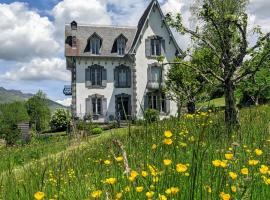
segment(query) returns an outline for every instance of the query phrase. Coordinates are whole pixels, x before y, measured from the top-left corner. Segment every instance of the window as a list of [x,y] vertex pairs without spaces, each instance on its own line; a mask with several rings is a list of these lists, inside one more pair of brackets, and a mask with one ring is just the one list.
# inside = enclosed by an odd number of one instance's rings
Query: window
[[159,39],[151,39],[151,55],[154,56],[160,56],[161,54],[161,40]]
[[146,107],[153,109],[159,110],[161,112],[166,112],[166,101],[165,96],[164,94],[154,93],[148,93],[147,96],[147,100],[148,100],[147,104],[148,106]]
[[159,67],[153,66],[155,67],[151,67],[150,80],[152,82],[159,82],[161,81],[160,77],[161,79],[161,68]]
[[124,55],[125,51],[126,40],[125,39],[123,36],[120,36],[117,40],[117,53],[120,55]]
[[102,68],[100,67],[92,67],[90,73],[91,71],[91,75],[92,85],[95,86],[101,86],[102,82]]
[[115,86],[118,87],[130,87],[131,85],[131,72],[130,68],[129,68],[125,66],[119,66],[115,68]]
[[89,43],[90,53],[98,55],[99,53],[100,55],[101,40],[98,36],[94,34],[90,39],[90,45]]
[[102,98],[97,97],[93,97],[95,98],[92,98],[92,113],[95,115],[101,115],[102,113]]
[[76,47],[77,45],[77,43],[76,36],[72,36],[72,47]]

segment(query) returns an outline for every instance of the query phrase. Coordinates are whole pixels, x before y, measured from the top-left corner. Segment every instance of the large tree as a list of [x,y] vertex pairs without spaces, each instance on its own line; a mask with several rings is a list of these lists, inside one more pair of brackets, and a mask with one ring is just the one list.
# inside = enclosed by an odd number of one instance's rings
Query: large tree
[[[247,28],[248,26],[248,15],[246,11],[248,0],[203,0],[197,11],[200,27],[195,30],[192,30],[184,26],[182,22],[182,18],[180,14],[173,16],[170,14],[167,15],[167,22],[179,32],[190,34],[198,46],[205,46],[213,53],[213,58],[210,65],[204,63],[205,69],[201,70],[201,74],[210,75],[220,82],[223,86],[225,98],[225,120],[229,129],[239,124],[238,115],[238,110],[236,106],[236,100],[234,94],[236,84],[257,72],[265,63],[269,61],[270,55],[270,44],[269,40],[270,32],[264,35],[260,34],[259,35],[253,46],[249,45]],[[255,36],[257,36],[259,32],[254,32]],[[248,63],[254,63],[255,60],[256,65]],[[244,60],[246,60],[244,65]]]

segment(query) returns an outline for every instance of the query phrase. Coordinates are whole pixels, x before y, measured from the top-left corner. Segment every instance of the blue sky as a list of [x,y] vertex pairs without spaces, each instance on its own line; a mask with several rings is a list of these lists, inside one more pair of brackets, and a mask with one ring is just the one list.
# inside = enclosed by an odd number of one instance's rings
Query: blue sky
[[[136,25],[139,18],[146,7],[150,0],[20,0],[16,1],[6,0],[0,0],[0,16],[1,20],[0,27],[1,32],[0,43],[0,86],[10,89],[17,89],[26,92],[34,93],[40,89],[47,93],[48,97],[61,103],[67,104],[71,100],[62,94],[63,85],[70,84],[70,73],[65,69],[64,48],[64,24],[75,20],[79,23],[99,24],[108,25]],[[249,21],[251,27],[256,24],[260,24],[264,30],[270,30],[270,18],[269,14],[270,4],[270,0],[251,0],[251,5],[249,11],[251,15]],[[187,24],[190,17],[189,7],[193,1],[190,0],[160,0],[161,6],[163,11],[176,13],[180,11],[186,24]],[[188,42],[187,38],[183,37],[177,36],[180,45],[184,50]]]

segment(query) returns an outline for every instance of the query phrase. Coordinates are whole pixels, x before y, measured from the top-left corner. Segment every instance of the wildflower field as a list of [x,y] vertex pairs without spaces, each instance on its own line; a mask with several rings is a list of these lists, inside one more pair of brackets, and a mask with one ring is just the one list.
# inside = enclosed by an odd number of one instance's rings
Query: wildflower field
[[225,130],[222,113],[202,112],[192,115],[186,115],[179,119],[171,119],[160,121],[156,123],[114,130],[87,141],[83,146],[67,151],[57,156],[35,161],[17,171],[9,170],[0,174],[0,199],[6,200],[53,199],[67,200],[100,199],[122,199],[139,200],[143,199],[178,200],[199,199],[206,200],[211,199],[216,200],[243,199],[266,200],[270,198],[270,106],[262,106],[255,108],[243,109],[240,114],[241,126],[239,130],[229,135],[225,134]]

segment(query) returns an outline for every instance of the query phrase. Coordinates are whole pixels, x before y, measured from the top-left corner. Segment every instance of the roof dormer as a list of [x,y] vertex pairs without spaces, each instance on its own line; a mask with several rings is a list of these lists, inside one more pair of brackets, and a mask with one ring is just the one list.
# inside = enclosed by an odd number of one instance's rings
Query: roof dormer
[[120,34],[115,40],[113,44],[112,51],[110,52],[115,53],[117,53],[119,55],[124,55],[125,53],[127,40],[129,40],[122,34]]
[[77,22],[76,21],[72,21],[71,24],[71,30],[77,30]]
[[94,54],[96,55],[100,54],[100,50],[102,45],[102,39],[97,33],[93,33],[89,38],[87,42],[87,45],[84,52],[91,52],[89,53]]

